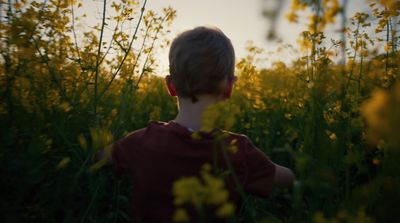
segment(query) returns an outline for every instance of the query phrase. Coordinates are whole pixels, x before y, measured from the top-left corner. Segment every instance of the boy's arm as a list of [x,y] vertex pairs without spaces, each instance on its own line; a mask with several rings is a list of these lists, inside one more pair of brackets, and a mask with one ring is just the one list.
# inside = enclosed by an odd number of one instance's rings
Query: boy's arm
[[295,177],[292,171],[288,168],[275,164],[275,170],[274,183],[276,186],[283,187],[292,187],[294,183]]

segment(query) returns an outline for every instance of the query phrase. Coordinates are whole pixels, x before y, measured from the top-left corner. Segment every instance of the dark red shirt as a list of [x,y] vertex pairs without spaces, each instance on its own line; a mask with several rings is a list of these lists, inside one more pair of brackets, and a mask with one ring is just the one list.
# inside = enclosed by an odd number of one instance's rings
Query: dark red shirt
[[[120,173],[126,173],[130,175],[133,181],[132,202],[132,221],[137,222],[172,222],[172,218],[175,208],[173,203],[172,186],[173,182],[185,176],[198,176],[200,168],[204,163],[215,164],[213,152],[216,148],[215,133],[226,133],[223,142],[228,146],[234,139],[237,149],[235,153],[228,152],[229,159],[242,188],[246,192],[266,198],[271,192],[275,170],[275,166],[265,154],[253,145],[247,136],[215,129],[212,133],[201,133],[201,139],[193,138],[193,131],[172,121],[168,123],[160,122],[150,122],[147,127],[133,132],[115,143],[112,155],[115,170]],[[240,208],[240,196],[232,177],[228,177],[226,186],[230,193],[230,199]],[[221,152],[217,152],[218,168],[227,168],[226,161]]]

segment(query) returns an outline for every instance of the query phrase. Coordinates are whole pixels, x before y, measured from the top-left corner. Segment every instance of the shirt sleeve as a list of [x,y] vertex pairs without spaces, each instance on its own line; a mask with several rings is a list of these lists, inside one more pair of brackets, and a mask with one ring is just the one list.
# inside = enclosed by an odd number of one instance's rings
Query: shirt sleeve
[[123,173],[127,172],[129,166],[128,165],[127,159],[126,159],[128,154],[127,153],[126,149],[122,146],[121,145],[120,141],[118,141],[113,144],[112,153],[112,162],[114,171],[119,174],[119,173]]
[[244,183],[244,188],[246,192],[259,196],[264,197],[268,197],[272,190],[275,174],[275,165],[263,152],[253,145],[251,141],[246,137],[245,144],[245,156],[246,168],[247,176]]

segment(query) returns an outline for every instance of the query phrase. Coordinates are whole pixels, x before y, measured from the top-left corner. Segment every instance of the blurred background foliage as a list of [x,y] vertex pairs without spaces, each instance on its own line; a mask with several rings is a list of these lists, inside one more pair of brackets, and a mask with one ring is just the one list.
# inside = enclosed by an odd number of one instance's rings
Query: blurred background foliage
[[[1,147],[0,154],[0,220],[4,222],[129,222],[129,191],[133,185],[94,163],[94,156],[98,150],[131,131],[146,126],[149,120],[172,120],[177,111],[175,101],[165,90],[163,77],[156,75],[157,61],[154,53],[156,48],[168,46],[169,41],[164,37],[177,12],[170,8],[157,12],[145,9],[146,1],[141,2],[128,0],[104,2],[103,16],[99,24],[84,31],[84,39],[77,41],[75,26],[79,19],[73,12],[85,2],[81,1],[32,1],[20,0],[16,1],[0,1],[0,98]],[[257,60],[265,56],[262,49],[249,44],[247,58],[238,58],[236,68],[238,79],[230,104],[235,122],[230,130],[248,135],[252,141],[275,161],[293,169],[297,177],[297,182],[292,190],[276,190],[267,201],[251,197],[246,202],[246,212],[235,219],[250,219],[261,222],[397,222],[400,196],[400,176],[397,165],[400,160],[400,144],[398,131],[400,127],[400,86],[398,82],[400,54],[397,49],[399,42],[397,30],[400,6],[397,0],[368,1],[373,14],[358,13],[341,23],[341,39],[328,41],[323,31],[327,24],[332,24],[345,13],[346,1],[330,0],[292,0],[290,12],[285,12],[290,21],[296,22],[302,10],[310,10],[309,27],[299,37],[298,58],[289,65],[276,61],[270,69],[260,69],[255,66]],[[122,27],[129,22],[135,26],[134,32],[126,33]],[[113,30],[112,38],[104,42],[104,28]],[[373,26],[374,33],[364,31]],[[275,14],[266,12],[272,19]]]

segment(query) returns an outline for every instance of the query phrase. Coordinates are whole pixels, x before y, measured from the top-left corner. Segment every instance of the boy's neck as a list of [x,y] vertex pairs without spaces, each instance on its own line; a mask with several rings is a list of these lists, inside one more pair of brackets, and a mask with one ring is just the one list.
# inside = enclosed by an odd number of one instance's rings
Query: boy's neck
[[194,131],[198,131],[201,129],[202,125],[202,115],[209,105],[214,104],[220,101],[220,99],[216,97],[206,96],[201,96],[197,98],[199,100],[195,103],[193,103],[190,99],[182,98],[178,98],[178,107],[179,111],[176,117],[173,121],[189,129]]

